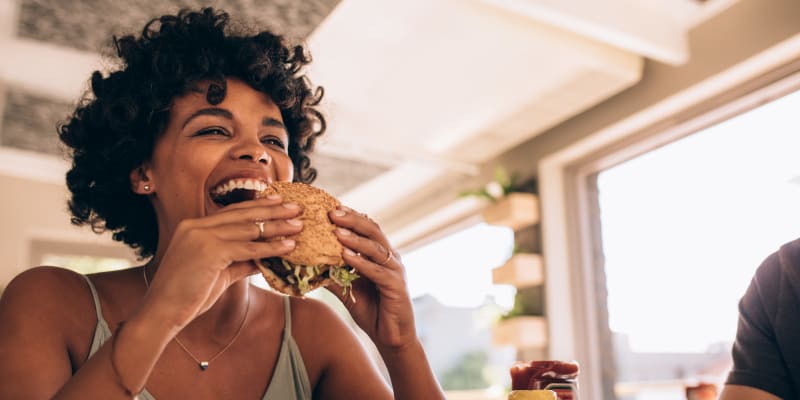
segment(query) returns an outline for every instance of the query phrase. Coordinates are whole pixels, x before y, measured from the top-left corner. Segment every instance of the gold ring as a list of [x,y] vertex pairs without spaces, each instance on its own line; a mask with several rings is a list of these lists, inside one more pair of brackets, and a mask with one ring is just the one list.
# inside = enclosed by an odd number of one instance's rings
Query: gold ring
[[264,237],[265,230],[264,229],[264,225],[265,221],[260,219],[258,219],[254,221],[259,230],[259,234],[258,239],[263,239]]
[[392,256],[392,252],[387,250],[387,256],[385,260],[383,262],[379,263],[379,265],[384,266],[391,260]]

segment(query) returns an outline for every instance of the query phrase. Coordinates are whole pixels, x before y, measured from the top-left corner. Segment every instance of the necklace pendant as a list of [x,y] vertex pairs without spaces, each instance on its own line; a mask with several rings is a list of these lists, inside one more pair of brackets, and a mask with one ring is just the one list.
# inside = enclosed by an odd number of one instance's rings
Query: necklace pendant
[[202,371],[204,371],[208,368],[209,364],[209,362],[207,361],[203,361],[199,363],[199,366]]

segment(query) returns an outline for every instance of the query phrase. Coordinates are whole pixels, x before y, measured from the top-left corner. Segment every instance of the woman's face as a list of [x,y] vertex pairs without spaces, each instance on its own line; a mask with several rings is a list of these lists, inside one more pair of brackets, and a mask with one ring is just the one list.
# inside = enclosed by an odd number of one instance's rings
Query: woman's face
[[170,233],[182,219],[200,217],[216,213],[224,206],[216,201],[220,193],[237,185],[257,189],[275,181],[291,181],[293,177],[293,165],[288,153],[289,138],[279,109],[269,97],[237,79],[228,79],[226,96],[222,102],[216,105],[209,104],[206,99],[207,83],[200,85],[203,90],[191,92],[175,99],[165,132],[156,142],[152,158],[142,171],[149,181],[151,197],[162,231],[165,227]]

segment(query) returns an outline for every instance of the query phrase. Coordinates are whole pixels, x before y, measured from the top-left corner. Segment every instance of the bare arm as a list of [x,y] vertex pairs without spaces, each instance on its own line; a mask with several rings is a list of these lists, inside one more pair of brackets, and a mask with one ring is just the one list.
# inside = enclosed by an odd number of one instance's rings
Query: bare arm
[[323,366],[318,383],[313,390],[315,399],[333,400],[362,399],[389,400],[393,398],[388,386],[367,353],[366,349],[346,323],[328,306],[314,300],[308,299],[297,303],[298,307],[293,306],[293,318],[297,323],[294,336],[303,342],[298,342],[304,352],[304,360],[310,351],[320,354]]
[[[79,312],[70,302],[75,297],[86,296],[86,284],[69,284],[83,279],[69,271],[55,268],[37,268],[23,273],[11,282],[0,301],[0,398],[57,399],[86,398],[88,393],[102,399],[126,399],[120,380],[126,388],[134,392],[141,390],[167,344],[178,332],[198,315],[209,309],[226,289],[256,270],[249,260],[283,255],[293,247],[285,242],[254,242],[262,236],[260,230],[252,221],[260,219],[273,221],[267,226],[267,238],[295,233],[301,228],[281,221],[296,216],[300,209],[282,207],[280,198],[237,203],[212,216],[181,222],[171,241],[148,291],[119,333],[75,373],[69,359],[67,332],[75,323],[71,317]],[[110,358],[112,342],[116,350],[113,358],[120,377],[113,371]]]
[[417,340],[409,346],[400,349],[392,348],[379,349],[381,354],[387,366],[391,378],[396,399],[443,399],[444,397],[440,387],[430,367],[420,342]]
[[[69,299],[87,295],[80,292],[82,282],[75,283],[75,273],[53,268],[38,268],[25,272],[11,282],[0,300],[0,371],[0,398],[56,399],[85,398],[90,393],[98,398],[111,399],[125,399],[126,395],[118,383],[109,361],[110,347],[108,343],[73,376],[67,341],[67,328],[73,323],[70,319],[81,310],[70,309]],[[131,320],[117,343],[116,363],[128,385],[133,388],[143,383],[170,337],[169,332],[149,326],[139,317]]]
[[[82,366],[77,372],[58,392],[54,399],[82,399],[89,393],[104,399],[124,399],[129,398],[125,393],[124,387],[136,394],[143,388],[155,365],[169,342],[179,331],[178,327],[170,328],[154,322],[160,319],[148,316],[153,312],[142,310],[125,323],[124,327],[116,332],[117,338],[106,342],[99,351]],[[113,360],[117,373],[112,366],[112,345],[113,347]]]
[[719,400],[781,400],[781,398],[759,389],[738,385],[726,385],[724,388]]
[[364,215],[344,207],[330,214],[331,221],[338,226],[335,233],[345,249],[342,255],[345,263],[355,268],[361,277],[353,282],[352,289],[356,302],[343,295],[341,288],[334,288],[333,293],[338,296],[358,324],[376,344],[388,369],[396,399],[444,399],[444,395],[431,369],[416,332],[412,303],[406,282],[405,268],[398,253],[392,249],[387,238],[376,223]]

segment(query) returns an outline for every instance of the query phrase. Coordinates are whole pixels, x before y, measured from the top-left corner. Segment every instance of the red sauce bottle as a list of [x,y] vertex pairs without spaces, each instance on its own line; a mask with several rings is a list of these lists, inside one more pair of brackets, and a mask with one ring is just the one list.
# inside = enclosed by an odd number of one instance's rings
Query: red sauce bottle
[[579,366],[577,362],[573,361],[569,362],[555,361],[533,361],[529,363],[519,362],[512,366],[510,371],[512,380],[512,390],[551,390],[557,393],[559,400],[578,400],[578,380]]
[[685,390],[687,400],[713,400],[717,399],[718,394],[716,385],[709,383],[701,383],[691,386],[687,386]]

